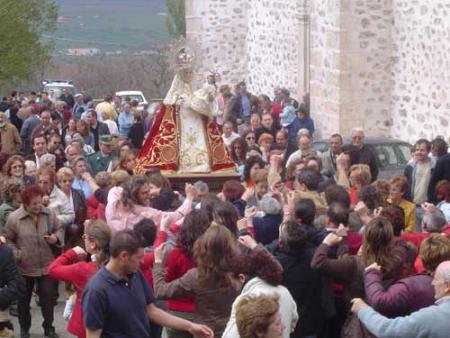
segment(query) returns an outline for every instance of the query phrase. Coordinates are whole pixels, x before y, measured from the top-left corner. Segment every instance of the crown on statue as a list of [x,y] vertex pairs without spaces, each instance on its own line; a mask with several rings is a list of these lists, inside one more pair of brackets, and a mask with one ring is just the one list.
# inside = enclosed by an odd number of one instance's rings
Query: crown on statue
[[188,47],[182,47],[178,52],[176,56],[176,61],[178,70],[179,69],[185,69],[192,68],[194,59],[194,54],[192,50]]

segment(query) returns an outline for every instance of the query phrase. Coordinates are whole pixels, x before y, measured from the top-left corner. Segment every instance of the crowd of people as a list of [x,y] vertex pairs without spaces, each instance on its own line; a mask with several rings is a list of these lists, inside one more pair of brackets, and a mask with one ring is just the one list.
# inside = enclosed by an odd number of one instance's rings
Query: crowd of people
[[57,100],[46,93],[31,93],[28,98],[15,92],[0,103],[0,162],[1,168],[0,243],[0,337],[15,337],[10,314],[18,315],[20,337],[29,338],[32,319],[29,303],[35,294],[43,316],[43,333],[46,338],[58,337],[54,327],[54,308],[62,291],[66,300],[64,319],[68,321],[67,332],[78,337],[170,337],[278,338],[391,337],[446,337],[450,331],[450,174],[450,157],[445,139],[419,139],[412,147],[409,162],[402,174],[379,180],[378,161],[374,150],[364,142],[364,129],[352,129],[350,144],[344,144],[343,136],[336,133],[329,138],[328,150],[322,153],[312,147],[315,128],[310,116],[308,94],[298,103],[285,88],[275,88],[272,101],[267,95],[252,96],[242,81],[232,92],[229,86],[220,86],[217,100],[218,113],[215,118],[241,179],[225,181],[220,192],[210,192],[207,184],[201,180],[186,186],[184,191],[174,191],[162,172],[153,170],[142,175],[134,174],[135,157],[151,124],[152,115],[139,110],[136,102],[109,97],[95,106],[83,94],[71,95],[65,91]]

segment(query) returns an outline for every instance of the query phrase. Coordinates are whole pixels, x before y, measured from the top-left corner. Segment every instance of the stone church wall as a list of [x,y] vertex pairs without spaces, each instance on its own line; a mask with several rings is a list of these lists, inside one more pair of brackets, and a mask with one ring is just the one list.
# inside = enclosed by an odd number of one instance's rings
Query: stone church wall
[[188,40],[196,41],[200,49],[201,61],[197,71],[197,79],[206,71],[213,69],[218,70],[222,77],[222,83],[235,84],[243,80],[247,82],[249,90],[254,93],[265,93],[271,95],[275,86],[281,86],[289,88],[295,97],[301,96],[305,90],[304,31],[304,2],[288,0],[187,0],[186,5],[187,31]]
[[412,141],[420,137],[432,138],[440,135],[445,136],[447,141],[450,135],[450,2],[446,0],[395,0],[393,8],[394,25],[392,30],[394,55],[392,69],[394,86],[392,96],[393,127],[392,132],[393,136]]
[[347,134],[354,126],[362,126],[369,135],[386,135],[413,142],[420,137],[432,138],[441,135],[449,136],[450,80],[450,61],[448,57],[450,50],[450,4],[443,0],[360,0],[348,1],[340,0],[318,1],[314,0],[311,4],[311,101],[313,116],[324,137],[328,137],[338,124],[341,133]]
[[[337,131],[347,135],[353,126],[362,126],[369,135],[383,135],[396,137],[412,142],[419,137],[433,138],[439,135],[450,136],[450,4],[448,0],[205,0],[187,0],[187,16],[188,38],[198,41],[202,61],[198,74],[210,69],[217,69],[222,75],[222,83],[234,84],[245,79],[251,92],[271,94],[274,86],[279,85],[289,88],[297,98],[309,87],[311,94],[311,112],[321,136],[326,137]],[[310,16],[310,32],[304,28],[305,12]]]

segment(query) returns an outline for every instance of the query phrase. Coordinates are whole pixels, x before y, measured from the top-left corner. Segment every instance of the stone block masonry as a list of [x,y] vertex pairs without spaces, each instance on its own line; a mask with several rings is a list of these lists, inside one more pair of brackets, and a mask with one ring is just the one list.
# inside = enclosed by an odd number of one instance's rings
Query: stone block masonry
[[413,142],[420,137],[450,136],[450,0],[191,0],[186,0],[188,39],[197,40],[202,61],[197,73],[197,80],[201,82],[201,74],[210,69],[217,69],[222,75],[222,82],[232,84],[246,79],[250,92],[272,94],[273,87],[279,85],[289,88],[295,97],[300,98],[304,91],[311,90],[311,111],[321,137],[327,137],[336,130],[347,135],[353,126],[362,126],[369,135],[386,135]]

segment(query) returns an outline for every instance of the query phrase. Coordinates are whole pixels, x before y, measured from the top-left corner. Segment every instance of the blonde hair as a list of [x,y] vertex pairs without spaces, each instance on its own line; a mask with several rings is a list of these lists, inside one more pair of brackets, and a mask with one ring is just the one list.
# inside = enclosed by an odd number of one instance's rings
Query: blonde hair
[[125,170],[116,170],[111,173],[111,177],[113,181],[116,186],[120,185],[127,180],[130,176]]
[[371,175],[370,168],[368,165],[364,164],[355,164],[350,167],[350,173],[355,172],[357,173],[357,177],[358,183],[362,185],[363,186],[371,183]]
[[435,271],[438,265],[442,262],[450,259],[450,241],[445,235],[439,234],[433,234],[427,238],[421,243],[419,255],[422,260],[425,269],[430,273]]
[[96,220],[87,220],[84,224],[84,231],[87,238],[90,242],[94,243],[96,247],[99,252],[96,256],[96,263],[100,266],[104,264],[108,260],[109,256],[109,243],[111,239],[112,233],[110,228],[104,221]]
[[279,312],[279,295],[275,293],[271,295],[245,296],[236,304],[236,323],[240,337],[243,338],[254,338],[259,336],[257,335],[265,334],[274,320],[274,316]]
[[267,170],[263,169],[256,169],[251,178],[254,185],[258,184],[259,183],[268,183],[268,174]]
[[56,174],[57,181],[59,182],[64,179],[66,178],[70,178],[72,179],[74,178],[74,174],[72,170],[71,169],[66,167],[63,167],[59,169]]
[[389,180],[390,186],[391,187],[395,186],[399,188],[402,192],[402,193],[406,193],[408,190],[409,185],[408,182],[407,178],[404,176],[394,176]]
[[111,174],[105,171],[101,171],[96,174],[95,179],[96,184],[100,187],[104,187],[109,186],[112,180]]
[[352,132],[351,130],[352,135],[355,133],[360,133],[364,138],[364,129],[360,127],[359,127],[352,128]]

